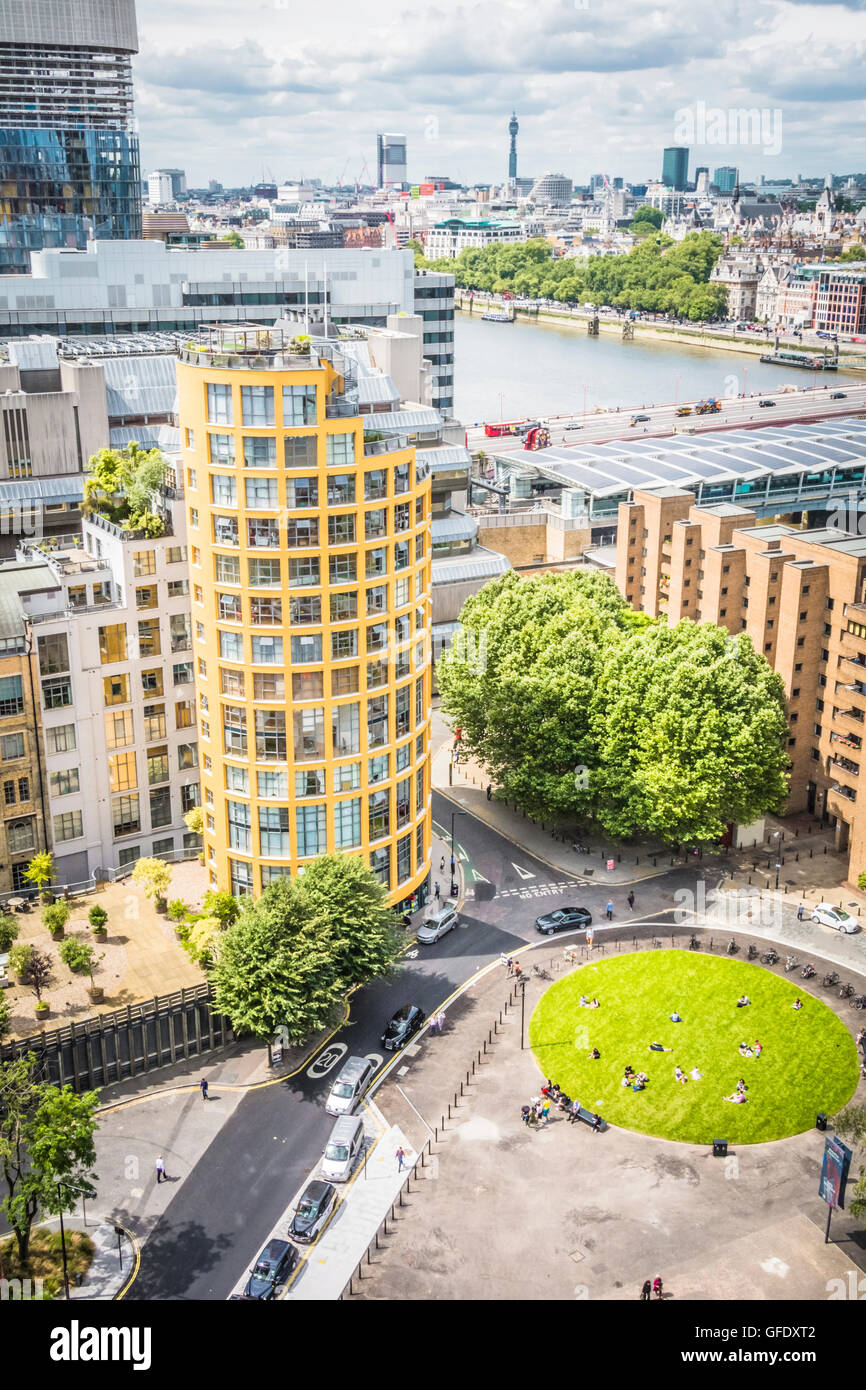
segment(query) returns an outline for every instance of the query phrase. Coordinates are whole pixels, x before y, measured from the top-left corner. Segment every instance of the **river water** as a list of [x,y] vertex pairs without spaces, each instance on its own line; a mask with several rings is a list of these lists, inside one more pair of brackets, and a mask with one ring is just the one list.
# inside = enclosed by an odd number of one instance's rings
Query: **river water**
[[487,323],[458,311],[455,315],[455,416],[465,425],[502,418],[508,420],[558,413],[591,411],[596,406],[622,406],[630,408],[756,391],[770,392],[786,382],[799,387],[854,381],[863,384],[863,374],[839,372],[824,374],[760,363],[758,356],[694,347],[680,343],[656,343],[643,336],[624,342],[615,334],[602,331],[597,338],[589,337],[585,324],[575,327],[517,321],[511,324]]

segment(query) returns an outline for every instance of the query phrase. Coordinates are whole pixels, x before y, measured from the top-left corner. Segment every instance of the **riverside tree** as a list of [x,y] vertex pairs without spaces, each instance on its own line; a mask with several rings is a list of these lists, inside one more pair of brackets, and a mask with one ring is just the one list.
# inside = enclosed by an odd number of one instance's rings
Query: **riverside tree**
[[245,901],[239,918],[220,936],[220,950],[211,977],[215,993],[214,1008],[229,1018],[235,1031],[267,1040],[280,1029],[291,1043],[303,1041],[330,1021],[349,987],[389,971],[400,947],[382,887],[359,857],[332,855],[319,857],[297,880],[278,879],[269,885],[256,902]]
[[669,842],[715,840],[730,821],[747,824],[766,811],[779,809],[786,793],[786,721],[782,682],[746,637],[732,638],[722,629],[684,621],[673,628],[629,609],[610,578],[600,574],[553,574],[522,581],[511,572],[468,600],[462,612],[463,640],[440,664],[439,679],[445,713],[462,729],[462,744],[485,764],[504,795],[535,815],[595,822],[617,838],[643,833]]
[[95,1156],[94,1136],[97,1126],[95,1111],[100,1097],[94,1090],[77,1095],[69,1086],[58,1087],[39,1078],[35,1055],[29,1054],[0,1065],[0,1173],[5,1191],[0,1199],[0,1210],[15,1235],[21,1264],[27,1263],[32,1224],[40,1210],[51,1215],[74,1210],[82,1189],[88,1197],[95,1195],[93,1167]]

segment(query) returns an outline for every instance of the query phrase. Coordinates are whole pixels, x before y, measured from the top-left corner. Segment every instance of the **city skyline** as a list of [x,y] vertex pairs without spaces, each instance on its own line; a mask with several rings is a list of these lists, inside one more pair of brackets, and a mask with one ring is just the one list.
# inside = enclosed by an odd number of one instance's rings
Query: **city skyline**
[[[866,40],[866,19],[861,0],[832,3],[767,0],[745,15],[729,1],[720,7],[698,2],[684,17],[660,12],[647,0],[624,6],[587,0],[586,6],[554,0],[536,10],[528,33],[525,12],[516,6],[494,7],[486,0],[463,10],[449,2],[426,14],[381,4],[374,12],[338,0],[325,21],[282,0],[252,0],[239,36],[236,7],[223,0],[207,5],[207,31],[202,34],[203,0],[188,0],[181,10],[163,0],[137,0],[141,52],[135,62],[136,98],[145,169],[182,163],[196,187],[215,177],[229,186],[315,175],[330,184],[375,183],[376,131],[396,129],[407,135],[410,180],[443,172],[462,183],[505,181],[508,164],[508,119],[513,108],[520,118],[520,173],[537,176],[559,168],[581,185],[600,167],[639,182],[660,175],[663,147],[690,143],[690,164],[737,164],[744,180],[866,168],[866,143],[853,118],[861,92],[860,59]],[[682,139],[683,115],[702,102],[715,111],[760,110],[782,139],[722,143],[711,124],[695,122],[704,144]]]

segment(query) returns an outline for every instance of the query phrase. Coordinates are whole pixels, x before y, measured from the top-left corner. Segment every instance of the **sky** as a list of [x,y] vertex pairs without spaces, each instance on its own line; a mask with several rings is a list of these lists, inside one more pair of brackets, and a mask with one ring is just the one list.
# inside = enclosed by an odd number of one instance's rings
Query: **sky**
[[395,0],[336,0],[310,5],[301,0],[137,0],[140,51],[134,66],[143,173],[165,166],[186,168],[191,187],[217,179],[227,186],[319,176],[326,184],[375,181],[376,131],[406,133],[410,180],[443,174],[466,184],[504,181],[507,171],[511,109],[519,116],[518,175],[529,177],[556,170],[583,184],[597,171],[635,182],[659,177],[664,145],[691,145],[689,168],[735,164],[745,179],[866,171],[866,0],[681,0],[660,5],[651,0],[446,0],[411,9]]

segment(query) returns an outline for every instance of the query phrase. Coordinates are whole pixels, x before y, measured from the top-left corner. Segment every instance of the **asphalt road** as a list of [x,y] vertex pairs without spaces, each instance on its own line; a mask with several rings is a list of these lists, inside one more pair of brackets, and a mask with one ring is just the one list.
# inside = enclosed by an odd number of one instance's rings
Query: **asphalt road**
[[[675,403],[641,405],[637,403],[631,408],[594,415],[577,414],[549,417],[551,444],[558,448],[621,440],[628,441],[667,437],[693,430],[701,434],[724,429],[822,421],[851,416],[866,408],[866,385],[837,380],[833,374],[812,374],[779,366],[779,380],[799,386],[808,384],[809,390],[792,392],[769,391],[755,396],[725,398],[721,412],[700,416],[677,417]],[[486,436],[482,427],[469,427],[466,432],[468,448],[498,454],[521,453],[523,440],[516,436],[492,438]],[[743,390],[748,391],[748,378],[735,363],[727,374],[723,362],[720,368],[720,382],[727,375],[734,377]],[[630,422],[635,414],[647,414],[650,419],[633,426]],[[845,399],[829,400],[833,391],[843,391]],[[759,400],[773,399],[774,407],[760,407]],[[821,385],[812,390],[816,376]],[[565,429],[569,423],[580,428]]]

